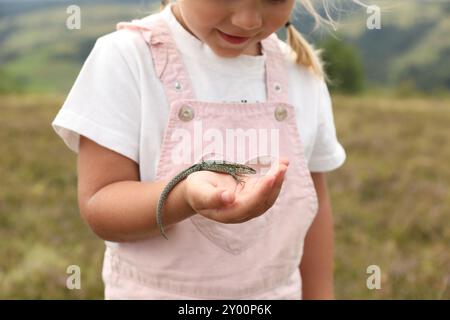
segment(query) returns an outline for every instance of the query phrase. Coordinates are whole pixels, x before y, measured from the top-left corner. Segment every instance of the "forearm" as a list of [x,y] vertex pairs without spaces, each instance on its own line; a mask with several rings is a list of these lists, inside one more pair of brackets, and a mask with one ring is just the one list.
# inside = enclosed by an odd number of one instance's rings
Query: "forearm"
[[302,279],[302,299],[334,299],[333,259],[333,222],[331,206],[323,174],[321,177],[315,179],[316,190],[318,195],[319,203],[318,213],[309,230],[305,239],[303,256],[300,268]]
[[[121,181],[107,185],[94,194],[89,201],[83,217],[97,235],[105,240],[117,242],[132,241],[144,239],[152,236],[159,235],[159,230],[156,223],[156,212],[158,200],[163,189],[166,185],[167,181],[146,182],[130,181]],[[168,198],[165,202],[163,210],[163,221],[166,228],[173,224],[183,220],[195,213],[185,200],[185,181],[182,181],[174,187],[170,193]]]

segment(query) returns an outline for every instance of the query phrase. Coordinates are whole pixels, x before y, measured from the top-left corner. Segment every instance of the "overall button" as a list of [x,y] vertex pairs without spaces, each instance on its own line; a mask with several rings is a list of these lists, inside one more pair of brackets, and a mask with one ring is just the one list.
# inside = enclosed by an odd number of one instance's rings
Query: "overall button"
[[183,87],[182,88],[182,84],[178,81],[176,81],[174,85],[176,91],[181,91]]
[[280,105],[278,106],[277,106],[274,113],[276,120],[281,121],[283,121],[287,116],[287,111],[285,107]]
[[282,88],[280,84],[279,83],[275,83],[274,86],[275,91],[279,93],[282,91]]
[[192,120],[194,117],[194,113],[193,109],[189,106],[187,105],[183,105],[180,109],[178,115],[179,119],[186,122]]

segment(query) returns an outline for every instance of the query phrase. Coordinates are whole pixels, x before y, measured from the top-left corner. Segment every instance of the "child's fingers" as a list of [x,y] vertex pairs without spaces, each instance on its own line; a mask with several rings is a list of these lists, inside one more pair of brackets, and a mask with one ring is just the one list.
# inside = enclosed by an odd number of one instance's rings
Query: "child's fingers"
[[281,162],[276,165],[277,166],[274,165],[270,170],[268,174],[269,175],[273,176],[274,182],[273,187],[275,187],[278,182],[278,185],[281,180],[282,182],[282,178],[287,170],[288,166],[288,162]]
[[216,217],[221,219],[221,222],[228,223],[237,223],[248,218],[251,218],[261,214],[266,210],[261,211],[261,203],[271,195],[274,184],[276,181],[276,175],[270,175],[262,177],[262,178],[251,192],[238,198],[233,205],[217,210],[217,215]]
[[287,166],[289,166],[289,160],[286,158],[280,158],[280,162]]
[[[267,181],[262,181],[260,188],[256,193],[252,193],[248,200],[238,201],[242,206],[234,212],[230,211],[228,218],[230,223],[241,223],[252,219],[266,212],[273,204],[276,200],[281,189],[287,168],[286,164],[281,164],[276,174],[274,175],[264,177]],[[222,215],[227,215],[225,210]]]
[[281,187],[282,183],[284,179],[284,177],[287,171],[288,167],[287,165],[283,164],[282,166],[281,164],[279,170],[276,175],[274,187]]
[[240,195],[236,200],[234,194],[229,191],[217,190],[213,192],[206,189],[202,192],[210,192],[216,194],[206,199],[203,205],[204,210],[203,214],[214,216],[214,220],[225,223],[240,223],[251,219],[264,213],[272,206],[280,191],[284,175],[287,169],[287,165],[282,162],[273,174],[269,174],[261,178],[252,190],[248,193]]
[[278,172],[282,166],[286,166],[286,168],[289,164],[289,160],[286,158],[279,158],[276,162],[272,163],[272,164],[268,172],[267,171],[267,175],[274,175]]
[[265,207],[266,207],[270,208],[276,200],[281,190],[281,189],[287,169],[287,167],[283,165],[278,173],[276,177],[275,182],[273,186],[272,191],[270,195],[264,202]]

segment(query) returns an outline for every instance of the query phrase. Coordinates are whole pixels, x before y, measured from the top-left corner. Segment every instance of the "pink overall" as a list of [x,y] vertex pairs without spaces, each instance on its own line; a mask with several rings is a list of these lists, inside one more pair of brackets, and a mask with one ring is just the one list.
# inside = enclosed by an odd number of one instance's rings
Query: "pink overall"
[[[286,67],[275,34],[262,41],[262,49],[266,56],[266,84],[268,101],[263,103],[225,103],[197,101],[187,71],[167,25],[162,19],[151,20],[147,18],[130,22],[122,22],[117,25],[117,29],[126,28],[140,30],[153,55],[155,70],[164,85],[170,108],[169,119],[165,130],[156,178],[169,180],[190,164],[173,162],[172,152],[178,142],[173,140],[174,131],[182,129],[194,136],[197,124],[201,123],[203,132],[211,129],[225,137],[228,129],[254,130],[258,132],[276,131],[279,136],[278,153],[290,161],[283,186],[277,201],[266,213],[252,220],[238,224],[226,224],[213,221],[198,214],[166,228],[168,241],[158,234],[146,240],[132,243],[121,243],[116,247],[107,246],[103,271],[106,299],[301,299],[301,280],[299,266],[303,252],[304,238],[317,212],[318,206],[317,197],[311,176],[307,167],[303,149],[295,119],[294,107],[288,103]],[[249,146],[245,156],[247,161],[261,155],[256,149]],[[206,154],[192,148],[191,165]]]

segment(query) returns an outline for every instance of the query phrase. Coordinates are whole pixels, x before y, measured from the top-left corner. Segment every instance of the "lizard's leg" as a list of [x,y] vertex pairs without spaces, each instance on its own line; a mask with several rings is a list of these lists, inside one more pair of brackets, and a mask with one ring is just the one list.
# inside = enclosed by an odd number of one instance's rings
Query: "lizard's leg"
[[243,188],[245,184],[245,180],[241,179],[240,180],[240,175],[233,172],[229,174],[232,175],[234,179],[239,183],[237,184],[242,184]]

